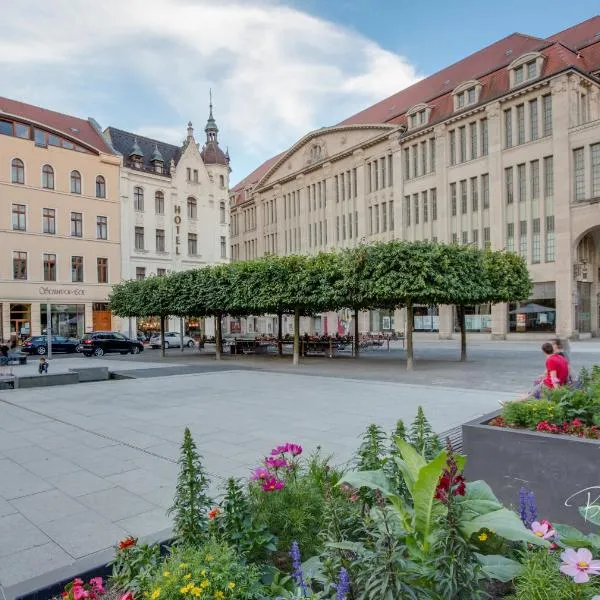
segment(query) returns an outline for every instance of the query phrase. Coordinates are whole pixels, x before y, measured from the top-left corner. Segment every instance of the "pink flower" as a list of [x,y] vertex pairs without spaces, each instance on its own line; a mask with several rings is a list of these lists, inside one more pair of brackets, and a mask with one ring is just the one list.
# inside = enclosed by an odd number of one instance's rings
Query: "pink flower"
[[590,579],[589,575],[600,575],[600,560],[594,560],[591,552],[585,548],[581,548],[576,551],[571,548],[567,548],[561,555],[561,559],[563,563],[560,567],[560,571],[564,574],[573,578],[575,583],[586,583]]
[[90,585],[96,593],[101,595],[105,593],[105,590],[103,585],[103,581],[102,577],[96,577],[91,579],[90,579],[89,583]]
[[72,583],[73,587],[83,586],[84,583],[82,579],[78,578],[75,578]]
[[534,521],[531,526],[531,530],[536,536],[546,540],[550,539],[554,537],[556,533],[551,524],[545,520],[539,521]]
[[133,593],[130,591],[127,592],[119,597],[118,600],[133,600]]
[[288,450],[289,444],[285,444],[283,445],[279,445],[272,449],[271,454],[272,456],[276,456],[288,452]]
[[271,475],[268,469],[264,467],[258,467],[252,472],[251,477],[252,481],[260,480],[264,480],[270,477]]
[[73,587],[72,591],[73,591],[74,600],[81,600],[85,599],[90,598],[90,592],[86,590],[81,586],[78,585]]
[[301,454],[302,454],[302,446],[297,444],[291,443],[289,444],[288,445],[288,452],[292,454],[295,457]]
[[275,477],[270,477],[263,482],[263,491],[267,492],[278,491],[284,488],[284,482],[280,480]]
[[270,456],[265,458],[265,466],[276,469],[280,468],[284,468],[288,466],[287,461],[283,458],[278,458]]

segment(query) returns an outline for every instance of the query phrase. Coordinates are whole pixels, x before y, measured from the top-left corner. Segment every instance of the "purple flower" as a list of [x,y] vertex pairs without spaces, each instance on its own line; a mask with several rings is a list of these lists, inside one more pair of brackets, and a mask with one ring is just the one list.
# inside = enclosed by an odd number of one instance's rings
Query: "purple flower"
[[537,521],[537,507],[536,502],[535,495],[533,491],[529,491],[527,498],[528,502],[528,518],[530,523]]
[[522,486],[519,491],[519,515],[521,520],[526,527],[530,527],[529,526],[527,515],[527,490]]
[[336,600],[346,600],[350,590],[350,582],[349,575],[346,569],[342,567],[340,570],[338,582],[335,586],[336,592]]
[[530,528],[533,522],[537,521],[537,506],[534,492],[529,490],[525,487],[521,487],[519,493],[519,516],[525,527]]
[[273,456],[275,456],[283,454],[287,452],[288,450],[288,444],[284,444],[286,445],[279,445],[272,449],[271,454]]
[[267,479],[272,476],[271,475],[268,469],[264,467],[258,467],[252,472],[251,476],[251,480],[255,481],[259,480],[262,481]]
[[301,445],[293,443],[290,443],[286,446],[288,446],[288,452],[294,457],[295,457],[301,454],[303,450]]
[[282,490],[285,486],[284,482],[270,475],[267,479],[263,480],[263,486],[262,484],[263,491],[268,492],[278,491]]
[[290,556],[292,559],[292,576],[296,583],[300,588],[302,592],[302,597],[307,597],[307,587],[305,582],[304,582],[302,566],[300,550],[297,542],[293,541],[291,547],[290,552]]
[[284,468],[288,466],[287,461],[283,458],[278,458],[270,456],[265,458],[265,464],[267,468],[271,468],[275,469]]

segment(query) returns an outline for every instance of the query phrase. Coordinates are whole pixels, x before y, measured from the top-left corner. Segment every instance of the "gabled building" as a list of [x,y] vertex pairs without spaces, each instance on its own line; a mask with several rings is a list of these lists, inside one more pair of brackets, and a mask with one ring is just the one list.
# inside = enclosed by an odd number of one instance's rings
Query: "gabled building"
[[[122,157],[120,188],[121,201],[122,279],[140,279],[229,261],[229,213],[227,205],[229,190],[229,155],[220,148],[218,140],[218,128],[214,118],[211,100],[208,120],[205,129],[205,140],[202,146],[195,139],[192,123],[188,123],[187,132],[183,145],[179,146],[144,137],[112,127],[107,128],[104,134],[107,141]],[[148,332],[157,330],[159,324],[152,319],[141,320],[136,323],[133,319],[123,323],[123,332],[135,335],[136,328]],[[184,326],[186,331],[194,334],[207,331],[199,320],[189,320]],[[180,331],[180,322],[176,320],[167,325],[170,331]],[[207,321],[208,334],[212,333],[212,323]]]
[[[519,313],[520,305],[471,306],[467,324],[471,330],[484,331],[502,339],[510,332],[539,331],[566,336],[600,334],[600,15],[544,39],[516,32],[333,126],[310,132],[287,150],[265,162],[233,188],[230,197],[232,260],[244,260],[270,253],[282,255],[356,246],[359,242],[398,239],[468,244],[517,252],[526,260],[535,286],[529,301],[548,310]],[[413,326],[418,330],[438,330],[443,338],[452,335],[456,321],[451,307],[419,307]],[[361,332],[404,330],[404,312],[372,312],[361,315]],[[330,333],[349,328],[347,315],[325,315],[303,322],[303,332]],[[235,329],[267,332],[276,330],[270,317],[231,323]]]

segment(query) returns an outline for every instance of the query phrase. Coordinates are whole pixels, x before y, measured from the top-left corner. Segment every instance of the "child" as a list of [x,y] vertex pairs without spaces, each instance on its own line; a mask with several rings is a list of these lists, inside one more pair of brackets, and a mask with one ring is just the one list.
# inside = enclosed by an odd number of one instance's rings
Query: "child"
[[48,372],[48,364],[45,358],[46,357],[41,357],[39,363],[38,370],[39,374],[47,374]]

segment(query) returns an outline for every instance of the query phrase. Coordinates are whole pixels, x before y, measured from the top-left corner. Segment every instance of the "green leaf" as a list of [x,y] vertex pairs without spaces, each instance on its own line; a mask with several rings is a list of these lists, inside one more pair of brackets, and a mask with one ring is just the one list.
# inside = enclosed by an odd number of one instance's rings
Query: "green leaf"
[[506,583],[514,579],[518,576],[522,569],[522,565],[516,561],[500,555],[482,555],[475,552],[475,555],[482,567],[483,572],[489,577]]
[[364,547],[362,543],[358,542],[346,541],[341,542],[327,542],[325,545],[328,547],[341,550],[345,550],[356,553],[356,554],[360,554],[364,551]]
[[409,489],[411,489],[418,477],[420,469],[427,464],[425,458],[415,450],[413,446],[399,437],[395,442],[402,459],[395,459],[404,476]]
[[339,485],[346,483],[357,489],[364,487],[366,487],[370,489],[379,490],[387,496],[388,495],[393,494],[388,478],[382,470],[378,470],[374,471],[352,471],[344,474],[338,484]]
[[589,547],[591,543],[587,536],[572,526],[563,524],[555,524],[553,526],[558,535],[558,539],[561,545],[563,545],[577,548],[582,546]]
[[579,507],[579,512],[586,522],[589,522],[595,525],[600,526],[600,505],[588,505],[590,506]]
[[466,483],[466,491],[465,496],[456,498],[457,502],[462,505],[463,513],[463,518],[473,519],[477,516],[500,510],[503,506],[496,497],[488,484],[484,481],[479,480]]

